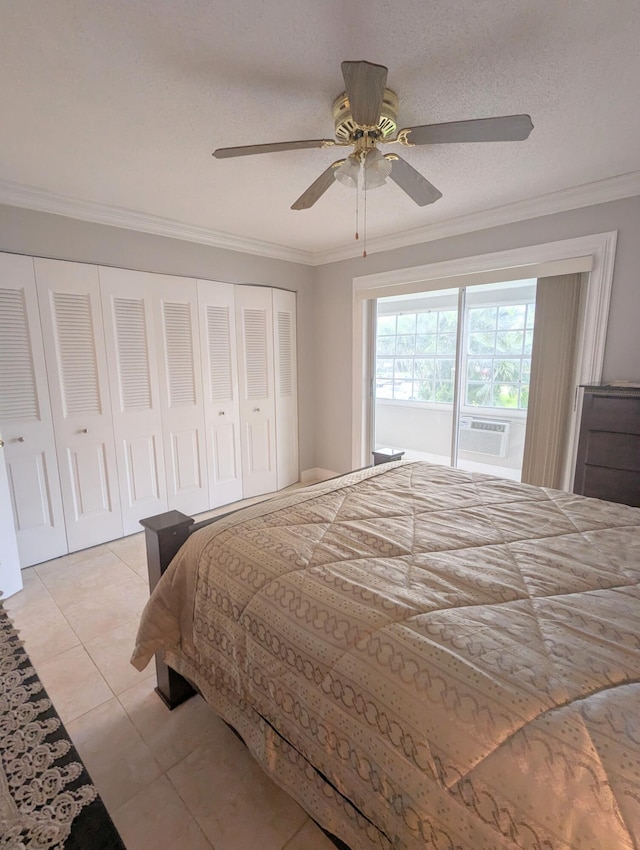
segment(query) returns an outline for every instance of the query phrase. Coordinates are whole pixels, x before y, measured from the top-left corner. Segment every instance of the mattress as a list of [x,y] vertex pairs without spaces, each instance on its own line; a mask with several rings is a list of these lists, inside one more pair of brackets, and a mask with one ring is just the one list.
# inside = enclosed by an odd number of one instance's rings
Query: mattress
[[142,617],[133,663],[141,670],[158,649],[172,667],[193,681],[217,712],[236,728],[264,769],[320,823],[356,850],[373,848],[489,850],[592,850],[640,847],[640,509],[434,465],[402,461],[369,468],[244,509],[194,534],[180,551],[152,595]]

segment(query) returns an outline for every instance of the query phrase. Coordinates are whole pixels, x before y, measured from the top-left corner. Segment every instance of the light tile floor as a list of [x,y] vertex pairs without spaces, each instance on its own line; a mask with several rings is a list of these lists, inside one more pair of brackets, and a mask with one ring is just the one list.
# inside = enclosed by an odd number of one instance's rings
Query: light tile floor
[[152,665],[140,674],[129,664],[139,617],[148,595],[143,534],[138,534],[53,560],[23,571],[24,589],[4,603],[25,642],[25,647],[129,850],[253,850],[334,850],[333,845],[290,797],[271,782],[228,728],[198,696],[170,713],[152,690],[155,683]]

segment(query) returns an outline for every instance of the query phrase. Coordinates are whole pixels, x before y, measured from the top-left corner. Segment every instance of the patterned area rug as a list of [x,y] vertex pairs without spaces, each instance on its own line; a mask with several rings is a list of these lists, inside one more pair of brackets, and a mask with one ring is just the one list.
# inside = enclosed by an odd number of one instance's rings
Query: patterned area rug
[[64,727],[38,677],[0,600],[0,850],[126,850]]

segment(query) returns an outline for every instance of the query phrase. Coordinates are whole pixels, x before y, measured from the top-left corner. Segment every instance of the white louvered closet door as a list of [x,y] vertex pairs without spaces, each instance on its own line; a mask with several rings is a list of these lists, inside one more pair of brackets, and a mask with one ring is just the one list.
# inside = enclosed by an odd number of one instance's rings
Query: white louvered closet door
[[290,291],[273,289],[274,362],[276,435],[277,441],[277,486],[278,490],[299,481],[298,416],[297,389],[296,322],[296,293]]
[[113,268],[99,267],[99,273],[107,358],[112,404],[113,420],[124,535],[140,531],[139,519],[167,511],[167,502],[159,384],[156,365],[157,349],[153,307],[154,287],[158,275]]
[[34,262],[43,336],[69,550],[74,551],[122,536],[122,522],[107,368],[97,266],[36,258]]
[[159,349],[157,358],[160,371],[160,390],[168,506],[188,515],[207,511],[209,497],[206,458],[206,444],[205,437],[196,280],[157,274],[154,286],[154,301]]
[[240,436],[240,417],[237,362],[234,285],[200,280],[197,284],[200,325],[201,356],[203,371],[204,409],[207,449],[207,461],[209,481],[209,506],[214,507],[243,499]]
[[274,391],[272,290],[266,287],[248,286],[236,286],[235,290],[237,335],[238,339],[238,368],[239,372],[243,493],[245,498],[275,491],[277,486],[275,409]]
[[4,444],[4,452],[11,503],[10,511],[15,527],[21,566],[25,567],[62,555],[68,551],[49,397],[32,258],[0,253],[0,431]]

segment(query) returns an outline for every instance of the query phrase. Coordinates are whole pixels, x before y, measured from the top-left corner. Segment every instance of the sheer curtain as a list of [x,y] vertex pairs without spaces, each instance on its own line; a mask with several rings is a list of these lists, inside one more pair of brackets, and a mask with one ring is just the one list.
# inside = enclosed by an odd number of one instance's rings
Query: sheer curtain
[[573,381],[576,334],[580,303],[581,273],[537,279],[536,308],[532,356],[529,399],[521,481],[528,483],[553,488],[561,485],[567,442],[567,426],[574,393]]

